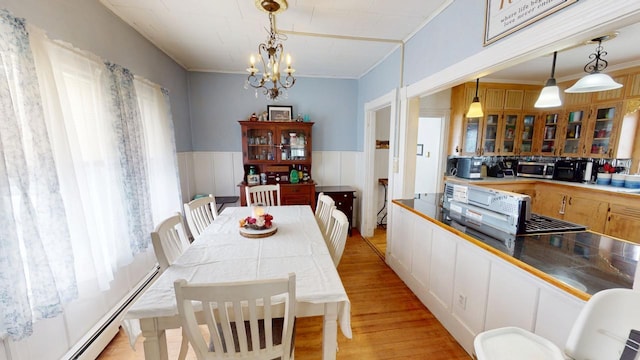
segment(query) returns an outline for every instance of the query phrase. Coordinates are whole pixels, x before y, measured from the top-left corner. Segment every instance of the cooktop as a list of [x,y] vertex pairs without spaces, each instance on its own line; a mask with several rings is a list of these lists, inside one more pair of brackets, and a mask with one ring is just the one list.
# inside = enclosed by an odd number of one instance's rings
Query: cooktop
[[524,234],[528,234],[549,233],[554,232],[577,231],[582,231],[586,230],[586,226],[565,221],[533,213],[531,213],[530,219],[525,221]]

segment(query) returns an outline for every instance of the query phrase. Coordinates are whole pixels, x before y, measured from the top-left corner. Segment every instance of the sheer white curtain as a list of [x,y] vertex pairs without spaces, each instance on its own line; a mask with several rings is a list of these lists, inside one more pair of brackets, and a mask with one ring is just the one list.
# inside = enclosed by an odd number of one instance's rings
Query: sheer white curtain
[[110,116],[107,110],[107,95],[100,83],[106,69],[98,59],[51,42],[39,29],[30,28],[31,42],[44,101],[47,124],[49,128],[59,173],[62,177],[61,188],[70,220],[68,225],[71,231],[73,250],[78,260],[75,265],[81,292],[87,293],[107,289],[117,267],[132,262],[133,255],[126,240],[128,233],[125,209],[121,205],[125,196],[121,185],[123,181],[119,168],[116,139],[109,120]]
[[147,81],[135,78],[129,70],[62,43],[51,41],[41,30],[27,25],[4,10],[0,10],[0,213],[0,338],[8,335],[15,340],[30,336],[34,322],[41,318],[59,316],[64,310],[64,304],[75,299],[96,297],[110,288],[119,271],[138,259],[149,259],[151,252],[150,234],[154,224],[170,214],[181,210],[181,204],[172,121],[166,91]]
[[167,189],[179,189],[180,187],[173,126],[167,91],[140,78],[135,78],[134,83],[143,124],[148,156],[148,168],[152,207],[153,223],[157,224],[164,219],[176,213],[176,206],[181,206],[182,202],[179,192],[167,192]]
[[38,84],[24,21],[16,18],[4,10],[0,10],[0,338],[8,335],[15,339],[31,336],[33,322],[43,318],[50,318],[61,314],[63,303],[69,301],[77,296],[73,265],[74,256],[72,252],[65,210],[59,188],[60,184],[52,154],[52,148],[45,124]]

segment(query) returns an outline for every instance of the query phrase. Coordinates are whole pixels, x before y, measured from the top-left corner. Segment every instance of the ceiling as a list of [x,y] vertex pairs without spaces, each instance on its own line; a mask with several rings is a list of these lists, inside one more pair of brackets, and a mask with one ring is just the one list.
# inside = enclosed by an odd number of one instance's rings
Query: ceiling
[[[290,53],[297,76],[357,79],[374,67],[448,5],[451,0],[289,0],[289,8],[277,16],[276,27],[288,37],[284,42],[285,52]],[[267,41],[268,15],[256,7],[253,0],[101,0],[99,1],[187,70],[235,73],[245,73],[250,53],[256,53],[258,44]],[[618,36],[603,43],[610,70],[640,65],[640,49],[632,40],[640,38],[640,23],[618,30]],[[550,75],[552,59],[551,53],[488,75],[483,79],[491,81],[537,84],[543,84]],[[555,76],[558,82],[577,78],[584,74],[583,69],[597,45],[578,43],[558,50]]]

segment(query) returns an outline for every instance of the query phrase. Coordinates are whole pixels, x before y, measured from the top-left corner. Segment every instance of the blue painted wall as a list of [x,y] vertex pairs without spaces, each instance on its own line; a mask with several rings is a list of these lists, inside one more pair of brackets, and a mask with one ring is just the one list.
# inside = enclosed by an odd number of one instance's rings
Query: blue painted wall
[[189,122],[187,71],[162,52],[96,0],[61,0],[53,1],[31,0],[1,0],[0,6],[12,12],[15,16],[25,18],[28,23],[45,30],[50,38],[63,40],[80,49],[89,51],[105,59],[126,67],[134,73],[152,81],[169,90],[175,131],[177,151],[187,151],[191,149],[191,138]]
[[294,115],[307,113],[315,124],[313,130],[313,151],[355,151],[357,147],[355,136],[356,130],[358,82],[354,80],[315,78],[297,78],[296,83],[288,93],[288,98],[275,102],[269,102],[260,90],[256,98],[254,88],[244,89],[246,75],[196,72],[189,72],[192,145],[194,151],[241,151],[240,127],[237,120],[246,120],[253,112],[260,113],[266,110],[268,105],[292,105]]
[[405,47],[404,85],[410,85],[451,65],[467,58],[481,51],[483,47],[485,2],[474,0],[455,0],[451,5],[408,40]]

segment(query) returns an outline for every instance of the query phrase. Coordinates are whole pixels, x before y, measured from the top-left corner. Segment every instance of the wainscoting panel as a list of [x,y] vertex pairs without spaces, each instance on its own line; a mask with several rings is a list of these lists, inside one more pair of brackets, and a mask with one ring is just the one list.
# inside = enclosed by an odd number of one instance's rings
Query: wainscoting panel
[[[184,152],[178,154],[178,164],[180,173],[182,198],[184,202],[192,199],[194,195],[212,193],[219,196],[239,195],[238,184],[243,181],[244,171],[242,164],[242,152]],[[313,151],[313,158],[312,177],[319,186],[333,186],[342,185],[351,186],[357,189],[354,207],[354,223],[359,225],[359,202],[363,181],[362,176],[363,172],[362,152]]]

